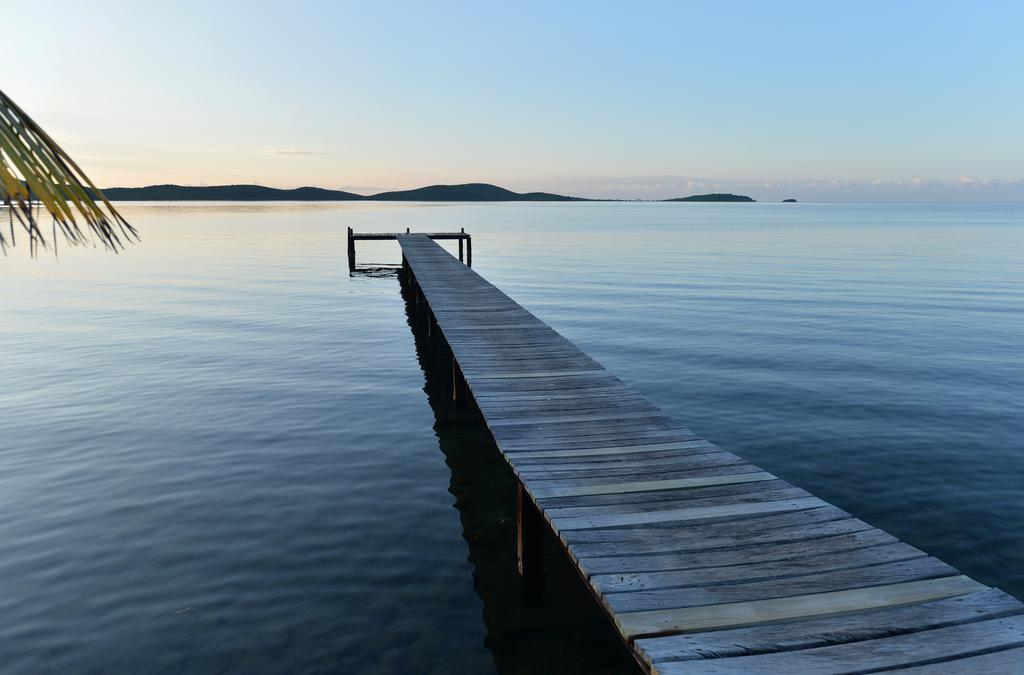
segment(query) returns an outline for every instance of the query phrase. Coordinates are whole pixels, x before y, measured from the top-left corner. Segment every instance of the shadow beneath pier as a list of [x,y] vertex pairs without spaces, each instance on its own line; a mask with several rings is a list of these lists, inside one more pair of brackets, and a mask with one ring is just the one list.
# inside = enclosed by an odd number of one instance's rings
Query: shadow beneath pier
[[548,531],[545,548],[545,595],[527,600],[522,579],[517,573],[515,509],[517,479],[501,455],[471,400],[456,406],[452,399],[454,384],[451,351],[436,329],[428,326],[429,314],[424,306],[418,307],[412,290],[403,282],[402,289],[410,329],[414,335],[418,359],[425,376],[425,392],[435,415],[435,432],[451,473],[449,490],[453,495],[469,550],[475,589],[484,604],[483,618],[487,633],[486,644],[492,653],[497,671],[505,675],[641,673],[640,669],[579,576],[555,537]]

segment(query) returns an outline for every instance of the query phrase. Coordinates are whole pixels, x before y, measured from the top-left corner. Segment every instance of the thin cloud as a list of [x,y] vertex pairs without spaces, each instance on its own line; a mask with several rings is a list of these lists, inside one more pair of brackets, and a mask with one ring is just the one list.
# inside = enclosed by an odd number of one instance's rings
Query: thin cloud
[[282,156],[312,156],[325,155],[328,153],[304,149],[290,148],[265,148],[258,151],[262,154],[266,154]]

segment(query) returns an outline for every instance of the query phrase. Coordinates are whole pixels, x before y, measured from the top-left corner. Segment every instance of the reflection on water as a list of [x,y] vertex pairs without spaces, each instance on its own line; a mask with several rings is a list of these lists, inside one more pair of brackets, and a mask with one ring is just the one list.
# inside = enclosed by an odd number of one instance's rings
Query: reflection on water
[[355,269],[350,271],[350,276],[359,276],[369,278],[398,278],[399,266],[389,265],[367,265],[359,264]]

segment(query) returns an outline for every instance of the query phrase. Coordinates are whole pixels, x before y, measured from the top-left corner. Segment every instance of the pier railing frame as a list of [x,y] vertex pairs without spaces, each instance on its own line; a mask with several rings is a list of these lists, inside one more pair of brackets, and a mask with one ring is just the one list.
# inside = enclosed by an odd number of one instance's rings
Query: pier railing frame
[[[386,232],[358,233],[354,232],[352,227],[347,227],[347,244],[348,264],[350,273],[356,271],[356,241],[366,241],[397,240],[400,234],[410,234],[410,228],[407,228],[405,233]],[[471,235],[465,232],[465,228],[461,228],[459,232],[444,232],[422,233],[433,240],[458,240],[458,259],[472,268],[472,240]]]

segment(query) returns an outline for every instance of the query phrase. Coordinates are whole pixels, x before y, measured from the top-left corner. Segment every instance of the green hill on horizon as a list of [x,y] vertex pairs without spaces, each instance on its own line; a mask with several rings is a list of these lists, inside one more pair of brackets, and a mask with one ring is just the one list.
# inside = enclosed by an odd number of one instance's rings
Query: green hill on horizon
[[541,192],[517,193],[491,184],[481,183],[470,183],[455,185],[433,185],[409,190],[384,192],[366,198],[375,200],[424,201],[586,201],[586,199]]
[[757,201],[748,196],[728,193],[709,193],[711,194],[695,195],[684,197],[663,200],[669,202],[753,202]]
[[361,200],[366,198],[354,193],[315,187],[303,187],[292,189],[280,189],[257,185],[187,186],[165,184],[134,188],[117,187],[104,189],[104,193],[110,200],[125,201],[263,201],[338,201]]
[[103,191],[109,199],[119,201],[207,201],[352,201],[361,200],[400,201],[585,201],[584,199],[541,192],[518,193],[493,185],[482,183],[472,183],[457,185],[435,185],[403,191],[390,191],[368,196],[344,191],[313,187],[303,187],[291,189],[281,189],[252,184],[212,186],[185,186],[170,184],[131,188],[121,187],[108,188]]

